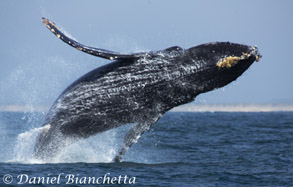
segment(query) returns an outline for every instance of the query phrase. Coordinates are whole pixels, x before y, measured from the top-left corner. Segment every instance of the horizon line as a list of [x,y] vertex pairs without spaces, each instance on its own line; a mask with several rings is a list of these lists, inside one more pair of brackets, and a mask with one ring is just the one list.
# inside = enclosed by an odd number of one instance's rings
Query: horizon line
[[173,109],[169,111],[178,112],[293,112],[293,104],[188,104],[186,105],[180,106]]

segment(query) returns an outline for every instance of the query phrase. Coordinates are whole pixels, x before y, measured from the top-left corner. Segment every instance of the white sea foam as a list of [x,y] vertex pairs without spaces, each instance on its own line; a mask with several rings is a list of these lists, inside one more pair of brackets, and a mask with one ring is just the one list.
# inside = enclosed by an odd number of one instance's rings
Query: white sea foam
[[26,132],[22,133],[18,135],[16,145],[15,145],[13,153],[14,153],[13,158],[13,159],[8,162],[11,162],[30,163],[42,163],[42,161],[40,160],[35,159],[33,156],[34,146],[37,139],[37,138],[42,131],[49,127],[50,126],[43,126],[45,127],[35,128],[30,130]]
[[52,161],[54,163],[72,163],[76,162],[99,163],[106,163],[111,162],[114,157],[116,153],[118,148],[118,144],[116,140],[116,129],[102,133],[98,134],[89,138],[80,140],[79,141],[73,140],[75,142],[73,143],[69,140],[65,140],[67,141],[62,143],[67,144],[65,148],[63,148],[61,152],[60,151]]
[[[95,163],[105,163],[112,162],[112,160],[115,156],[119,147],[121,145],[122,139],[120,135],[117,135],[117,131],[121,132],[121,128],[115,129],[110,130],[96,135],[86,139],[76,140],[65,140],[61,142],[64,146],[60,152],[56,154],[54,158],[49,160],[39,160],[33,157],[34,147],[38,137],[42,131],[49,127],[48,125],[46,126],[32,129],[26,132],[19,134],[17,137],[16,143],[14,148],[12,160],[7,161],[10,162],[14,162],[28,164],[56,163],[74,163],[78,162]],[[122,134],[124,134],[123,131],[122,129]]]

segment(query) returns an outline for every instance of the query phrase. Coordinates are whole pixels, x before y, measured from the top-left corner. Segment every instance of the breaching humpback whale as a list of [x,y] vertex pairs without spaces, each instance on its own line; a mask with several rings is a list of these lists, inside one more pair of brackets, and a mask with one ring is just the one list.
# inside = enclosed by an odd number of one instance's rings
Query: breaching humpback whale
[[76,139],[85,138],[125,124],[133,123],[137,124],[125,136],[123,145],[113,160],[120,161],[129,147],[138,140],[140,136],[159,120],[162,115],[174,107],[193,101],[197,95],[222,87],[235,80],[255,61],[259,60],[261,56],[258,51],[257,47],[225,42],[208,43],[186,49],[176,46],[158,51],[142,52],[130,54],[122,54],[115,52],[84,45],[74,40],[62,32],[52,21],[42,18],[43,23],[61,40],[75,48],[86,53],[114,61],[108,64],[93,70],[81,77],[64,90],[51,107],[44,121],[46,127],[40,135],[35,146],[35,157],[46,160],[52,158],[62,147],[62,141],[67,138]]

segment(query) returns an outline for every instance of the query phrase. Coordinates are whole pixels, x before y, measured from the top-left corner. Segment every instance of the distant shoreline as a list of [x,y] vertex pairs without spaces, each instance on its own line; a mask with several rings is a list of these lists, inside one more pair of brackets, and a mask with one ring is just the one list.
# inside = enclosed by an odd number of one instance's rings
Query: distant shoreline
[[7,105],[5,106],[0,106],[0,112],[47,112],[49,108],[50,107],[42,106],[37,106],[21,105]]
[[293,110],[293,104],[189,104],[181,106],[180,106],[173,109],[170,111],[177,112],[292,112]]
[[[171,112],[293,112],[293,104],[186,104],[172,109]],[[10,105],[6,106],[0,106],[0,112],[46,112],[49,110],[49,106],[37,106],[17,105]]]

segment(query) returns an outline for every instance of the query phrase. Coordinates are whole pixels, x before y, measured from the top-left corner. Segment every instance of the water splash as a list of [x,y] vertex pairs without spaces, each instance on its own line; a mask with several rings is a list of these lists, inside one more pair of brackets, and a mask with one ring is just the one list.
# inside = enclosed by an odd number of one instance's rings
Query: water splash
[[42,161],[40,160],[34,159],[33,154],[35,142],[36,142],[37,138],[42,131],[47,128],[49,127],[45,126],[44,127],[36,128],[30,130],[26,132],[19,134],[17,138],[16,144],[14,148],[14,156],[12,160],[10,162],[30,163],[42,163]]
[[72,140],[67,140],[63,143],[68,145],[51,161],[54,163],[69,163],[76,162],[99,163],[107,163],[111,162],[115,155],[119,147],[117,142],[116,135],[117,130],[111,130],[103,133],[101,133],[86,139],[82,139],[74,143],[69,142]]
[[[0,154],[0,163],[10,163],[33,164],[58,163],[75,163],[79,162],[88,163],[107,163],[112,162],[112,160],[116,155],[123,143],[124,135],[136,124],[129,124],[101,133],[99,133],[94,136],[85,139],[77,140],[64,140],[60,143],[65,144],[64,148],[50,160],[39,160],[34,157],[34,148],[39,136],[43,130],[49,126],[39,127],[39,125],[43,123],[44,113],[31,113],[23,112],[25,113],[15,112],[0,112],[0,147],[2,151]],[[123,158],[123,161],[146,163],[152,162],[150,158],[152,154],[149,149],[149,143],[145,144],[143,138],[140,141],[129,149]]]
[[116,133],[122,130],[120,129],[115,129],[104,132],[91,137],[86,139],[82,139],[73,143],[70,141],[74,140],[65,140],[61,143],[66,145],[53,159],[49,160],[41,160],[34,158],[34,146],[40,133],[48,127],[48,125],[46,126],[32,129],[18,135],[17,138],[13,153],[14,154],[12,159],[7,162],[14,162],[28,164],[58,163],[74,163],[78,162],[97,163],[107,163],[112,162],[112,160],[115,156],[120,145],[122,141],[122,137]]

